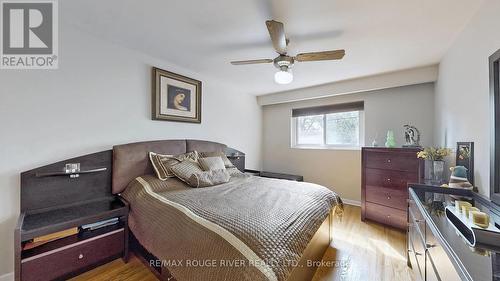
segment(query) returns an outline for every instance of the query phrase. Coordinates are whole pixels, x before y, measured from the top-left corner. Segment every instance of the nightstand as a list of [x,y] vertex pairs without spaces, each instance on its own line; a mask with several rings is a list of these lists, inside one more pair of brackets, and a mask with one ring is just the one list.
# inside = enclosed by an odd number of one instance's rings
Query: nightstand
[[[16,280],[41,280],[66,279],[120,257],[127,261],[128,257],[128,204],[117,197],[106,200],[100,200],[33,214],[21,213],[15,233]],[[23,244],[33,238],[84,225],[106,220],[118,217],[118,223],[93,230],[80,231],[79,233],[63,238],[49,242],[31,249],[23,250]]]
[[301,182],[303,181],[303,176],[299,175],[286,174],[282,173],[278,173],[262,171],[246,169],[245,172],[246,173],[257,176],[269,178],[282,179]]
[[[17,281],[63,280],[76,275],[120,257],[127,261],[128,257],[128,203],[118,196],[111,193],[112,151],[104,151],[59,162],[21,173],[21,206],[19,219],[14,231],[15,277]],[[66,170],[65,166],[80,166],[74,170]],[[109,223],[97,226],[92,224],[104,221]]]

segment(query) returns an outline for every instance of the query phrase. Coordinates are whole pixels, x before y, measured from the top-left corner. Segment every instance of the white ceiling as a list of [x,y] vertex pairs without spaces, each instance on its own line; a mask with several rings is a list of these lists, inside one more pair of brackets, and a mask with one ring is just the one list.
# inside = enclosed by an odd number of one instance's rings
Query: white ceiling
[[[155,0],[135,1],[131,0],[65,0],[59,2],[63,21],[100,37],[106,38],[125,46],[171,62],[200,74],[210,76],[240,87],[242,93],[258,95],[310,86],[437,63],[459,33],[481,4],[482,0],[311,0]],[[289,54],[344,48],[347,54],[342,61],[329,61],[296,63],[293,69],[294,81],[288,85],[276,85],[273,80],[275,69],[273,65],[231,66],[228,61],[235,60],[269,58],[276,58],[265,24],[267,18],[284,22],[286,35],[290,39]]]

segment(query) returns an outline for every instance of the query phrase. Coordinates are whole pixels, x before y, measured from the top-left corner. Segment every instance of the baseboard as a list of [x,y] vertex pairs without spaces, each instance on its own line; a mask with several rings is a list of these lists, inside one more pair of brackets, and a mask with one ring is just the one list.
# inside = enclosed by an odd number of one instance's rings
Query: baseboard
[[13,281],[14,279],[14,273],[12,272],[10,273],[8,273],[0,276],[0,281]]
[[358,206],[361,206],[361,202],[360,201],[347,199],[342,199],[343,203],[349,205],[356,206],[360,207]]

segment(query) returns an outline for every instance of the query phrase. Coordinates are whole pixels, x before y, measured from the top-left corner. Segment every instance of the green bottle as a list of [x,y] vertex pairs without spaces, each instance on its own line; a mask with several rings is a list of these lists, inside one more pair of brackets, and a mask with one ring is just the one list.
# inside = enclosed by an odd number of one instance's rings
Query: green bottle
[[385,147],[389,148],[393,148],[397,145],[396,144],[394,136],[394,132],[391,130],[390,129],[387,133],[386,144],[385,142]]

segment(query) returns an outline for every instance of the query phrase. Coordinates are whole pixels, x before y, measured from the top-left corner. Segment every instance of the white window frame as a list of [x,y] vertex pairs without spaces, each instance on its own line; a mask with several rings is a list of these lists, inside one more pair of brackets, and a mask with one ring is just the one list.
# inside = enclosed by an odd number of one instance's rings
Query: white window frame
[[328,149],[351,150],[360,150],[363,145],[364,147],[365,131],[365,117],[364,110],[353,110],[349,112],[355,111],[359,111],[359,137],[358,146],[346,145],[336,145],[326,144],[326,115],[329,113],[323,114],[317,114],[319,115],[323,115],[323,125],[324,123],[323,132],[323,144],[298,144],[298,136],[297,131],[298,121],[298,117],[291,117],[291,148],[300,149]]

